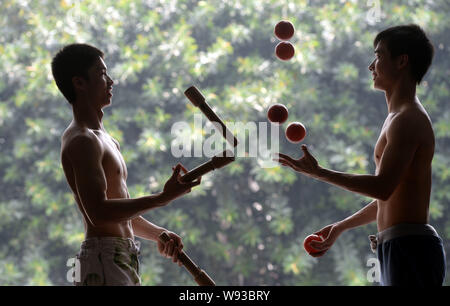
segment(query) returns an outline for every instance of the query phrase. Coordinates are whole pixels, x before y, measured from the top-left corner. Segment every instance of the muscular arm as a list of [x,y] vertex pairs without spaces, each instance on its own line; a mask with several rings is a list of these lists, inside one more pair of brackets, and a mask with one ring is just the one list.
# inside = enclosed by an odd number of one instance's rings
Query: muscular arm
[[368,224],[376,221],[378,208],[378,201],[374,200],[367,205],[363,208],[354,214],[343,220],[338,222],[339,226],[342,230],[346,230],[352,228]]
[[384,201],[389,198],[403,178],[412,161],[419,142],[419,138],[417,134],[420,130],[414,117],[406,115],[400,115],[392,120],[391,124],[386,133],[387,142],[381,159],[378,173],[375,175],[358,175],[338,172],[322,168],[319,168],[313,176],[320,180],[336,185],[350,191]]
[[107,189],[107,182],[102,164],[103,149],[96,139],[86,135],[80,135],[73,139],[67,152],[70,161],[75,175],[75,179],[78,197],[90,221],[94,226],[99,223],[106,222],[118,222],[131,220],[139,216],[150,209],[164,205],[168,200],[160,194],[142,197],[135,199],[107,199],[106,191]]
[[[144,217],[140,216],[135,218],[132,221],[132,225],[133,231],[135,236],[145,239],[154,241],[158,241],[158,237],[163,231],[167,231],[166,229],[158,226],[145,219]],[[130,198],[128,191],[127,192],[127,197]]]
[[134,235],[140,238],[141,238],[154,241],[158,241],[158,237],[163,231],[167,231],[166,229],[158,226],[150,222],[141,216],[138,217],[132,220],[132,224]]

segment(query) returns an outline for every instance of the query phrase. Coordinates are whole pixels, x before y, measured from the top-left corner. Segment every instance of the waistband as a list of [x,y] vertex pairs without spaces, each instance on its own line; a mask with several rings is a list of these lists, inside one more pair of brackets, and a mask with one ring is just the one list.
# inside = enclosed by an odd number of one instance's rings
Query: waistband
[[371,243],[371,248],[375,253],[377,246],[395,238],[404,237],[402,236],[421,235],[440,237],[437,232],[431,225],[427,224],[412,224],[404,223],[402,224],[395,225],[384,230],[375,235],[370,235],[369,239]]
[[429,235],[439,237],[437,232],[431,225],[427,224],[398,224],[386,229],[382,231],[377,234],[377,243],[381,244],[390,240],[396,238],[403,236],[416,235]]
[[135,240],[131,238],[117,237],[92,237],[83,241],[81,247],[82,248],[104,247],[111,246],[118,246],[122,247],[127,248],[131,250],[139,251],[140,247],[140,241],[135,241]]

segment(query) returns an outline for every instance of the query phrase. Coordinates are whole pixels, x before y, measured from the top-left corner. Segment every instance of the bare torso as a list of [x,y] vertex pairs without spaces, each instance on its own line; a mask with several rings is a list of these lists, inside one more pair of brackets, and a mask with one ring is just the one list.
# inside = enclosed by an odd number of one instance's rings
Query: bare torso
[[95,226],[92,225],[78,196],[72,165],[67,157],[66,148],[75,135],[86,134],[97,139],[103,150],[102,164],[107,183],[107,187],[106,194],[108,199],[125,198],[129,198],[128,190],[126,185],[127,173],[126,165],[120,152],[120,148],[118,142],[109,135],[103,130],[94,130],[77,126],[73,121],[63,134],[61,148],[61,158],[63,169],[69,185],[73,193],[78,207],[83,216],[84,221],[86,238],[95,237],[122,237],[133,238],[133,233],[131,221],[119,222],[104,222]]
[[414,112],[414,116],[417,120],[420,129],[415,132],[419,140],[419,144],[407,172],[397,187],[387,201],[378,200],[377,220],[378,232],[400,223],[428,223],[428,214],[431,186],[431,175],[432,173],[431,164],[434,152],[434,135],[429,117],[418,101],[413,105],[397,113],[390,113],[385,121],[375,147],[374,154],[374,158],[376,165],[376,172],[378,173],[380,162],[387,142],[386,137],[386,131],[388,130],[393,119],[404,111]]

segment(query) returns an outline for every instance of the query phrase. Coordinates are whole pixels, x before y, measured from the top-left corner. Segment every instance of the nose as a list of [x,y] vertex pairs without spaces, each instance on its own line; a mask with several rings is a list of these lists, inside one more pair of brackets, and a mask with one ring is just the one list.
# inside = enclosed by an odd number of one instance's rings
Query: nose
[[374,64],[375,60],[372,61],[372,62],[368,67],[369,70],[372,71],[374,70]]
[[114,82],[108,74],[108,80],[109,86],[111,86],[115,83]]

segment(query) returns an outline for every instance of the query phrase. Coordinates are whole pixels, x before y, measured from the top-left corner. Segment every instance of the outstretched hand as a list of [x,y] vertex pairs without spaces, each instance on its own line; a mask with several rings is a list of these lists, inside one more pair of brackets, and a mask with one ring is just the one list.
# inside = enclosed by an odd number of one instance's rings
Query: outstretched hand
[[178,163],[175,167],[172,168],[173,172],[172,176],[166,181],[162,194],[170,201],[174,200],[179,197],[190,192],[191,192],[191,188],[196,186],[201,183],[201,177],[191,182],[185,182],[187,183],[181,181],[181,177],[180,170],[187,174],[187,170],[182,164]]
[[296,160],[287,155],[280,153],[278,153],[279,158],[273,160],[280,163],[284,166],[288,166],[292,168],[292,169],[296,171],[313,177],[317,175],[320,168],[317,161],[309,152],[306,145],[302,145],[301,148],[304,154],[300,159]]

